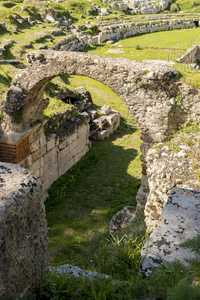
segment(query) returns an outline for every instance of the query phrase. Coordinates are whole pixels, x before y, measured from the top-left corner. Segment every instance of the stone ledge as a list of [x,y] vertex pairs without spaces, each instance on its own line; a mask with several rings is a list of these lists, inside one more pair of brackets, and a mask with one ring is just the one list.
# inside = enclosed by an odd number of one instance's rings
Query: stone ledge
[[196,237],[200,229],[200,192],[177,188],[173,188],[169,196],[167,203],[163,210],[157,229],[151,234],[149,239],[146,243],[141,253],[142,256],[141,261],[140,272],[147,277],[151,273],[151,269],[157,267],[165,262],[171,262],[175,260],[181,261],[181,263],[186,264],[186,259],[190,259],[195,258],[195,253],[188,249],[180,247],[180,244],[186,241],[187,239]]

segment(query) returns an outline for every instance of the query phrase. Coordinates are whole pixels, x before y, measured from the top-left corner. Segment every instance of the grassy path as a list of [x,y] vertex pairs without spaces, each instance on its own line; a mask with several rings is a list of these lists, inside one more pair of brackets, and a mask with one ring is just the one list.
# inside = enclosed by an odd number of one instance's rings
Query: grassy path
[[[75,264],[81,267],[88,268],[96,267],[93,264],[93,257],[101,242],[108,234],[107,230],[109,221],[116,212],[127,205],[136,205],[135,199],[137,191],[140,185],[141,171],[140,152],[139,148],[141,143],[140,138],[140,134],[133,120],[129,118],[129,125],[127,125],[125,117],[123,117],[120,128],[110,138],[103,141],[92,141],[92,148],[91,153],[76,166],[69,177],[68,172],[57,181],[53,185],[50,191],[50,198],[47,203],[53,201],[57,198],[59,202],[54,208],[47,213],[47,217],[49,229],[49,251],[52,265],[58,265],[68,263]],[[126,106],[111,90],[100,83],[86,77],[76,76],[69,76],[68,81],[75,86],[83,85],[91,92],[94,103],[98,106],[105,104],[109,104],[123,115],[127,112]]]

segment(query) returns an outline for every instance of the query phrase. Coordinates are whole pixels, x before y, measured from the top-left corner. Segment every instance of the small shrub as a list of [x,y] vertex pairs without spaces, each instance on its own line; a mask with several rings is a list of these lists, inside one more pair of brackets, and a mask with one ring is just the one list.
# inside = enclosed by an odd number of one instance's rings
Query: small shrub
[[141,50],[141,49],[140,45],[136,45],[135,48],[137,50]]
[[198,234],[195,238],[189,239],[185,241],[185,242],[180,245],[182,247],[191,249],[191,251],[193,251],[200,256],[200,234]]
[[178,12],[179,11],[179,7],[174,3],[170,6],[170,12]]
[[175,102],[179,105],[183,104],[182,103],[182,100],[181,95],[177,94],[174,98]]
[[100,32],[97,25],[95,25],[91,26],[88,30],[87,28],[86,33],[88,33],[88,34],[93,36],[98,34]]
[[11,2],[9,2],[9,1],[4,3],[1,5],[7,8],[11,8],[16,5],[15,3]]
[[[152,270],[152,275],[148,280],[148,284],[150,287],[150,292],[154,294],[162,296],[167,294],[168,289],[173,287],[178,284],[180,280],[185,279],[188,273],[189,273],[187,268],[186,267],[182,265],[180,261],[174,261],[170,263],[166,263],[157,268]],[[192,277],[190,281],[194,278]]]
[[187,134],[192,133],[196,133],[200,132],[200,128],[199,124],[191,123],[189,124],[183,128],[179,129],[180,133],[184,133]]

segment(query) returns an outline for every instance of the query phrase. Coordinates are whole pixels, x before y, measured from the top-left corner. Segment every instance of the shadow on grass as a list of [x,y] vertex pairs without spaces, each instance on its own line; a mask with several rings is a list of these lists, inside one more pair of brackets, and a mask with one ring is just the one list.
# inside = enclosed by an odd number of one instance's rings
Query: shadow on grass
[[[127,129],[124,125],[114,134],[109,139],[102,141],[94,140],[92,148],[87,155],[70,170],[56,181],[49,190],[49,197],[45,203],[47,211],[47,218],[49,230],[49,248],[51,260],[51,264],[58,265],[68,263],[77,265],[80,267],[91,267],[92,262],[92,258],[99,245],[103,239],[108,236],[108,223],[112,216],[119,210],[128,205],[136,205],[136,197],[137,191],[140,185],[140,180],[134,177],[134,170],[127,171],[131,162],[138,156],[138,151],[134,147],[134,135],[135,129],[130,127],[127,135]],[[138,142],[139,137],[135,138]],[[137,144],[136,148],[140,147]],[[140,162],[138,167],[140,169]],[[128,147],[127,142],[130,144]]]

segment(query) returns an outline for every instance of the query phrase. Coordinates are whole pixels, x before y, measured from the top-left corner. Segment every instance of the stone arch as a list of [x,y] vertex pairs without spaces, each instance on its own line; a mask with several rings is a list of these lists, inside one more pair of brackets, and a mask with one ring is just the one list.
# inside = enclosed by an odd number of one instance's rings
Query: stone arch
[[[12,141],[12,136],[19,135],[36,123],[42,121],[42,113],[49,103],[43,97],[43,93],[47,83],[57,76],[66,74],[70,75],[84,75],[100,82],[108,86],[112,90],[124,101],[131,112],[140,129],[141,135],[143,142],[141,149],[142,153],[141,160],[143,162],[142,179],[142,187],[149,187],[148,183],[146,169],[146,154],[152,144],[165,140],[181,122],[185,122],[185,117],[184,113],[180,113],[180,107],[178,108],[179,118],[176,118],[177,106],[172,97],[178,94],[181,88],[177,82],[178,71],[171,67],[161,64],[143,63],[121,58],[114,58],[104,57],[87,53],[42,50],[32,52],[27,55],[28,67],[14,78],[8,91],[3,113],[3,119],[1,123],[1,142]],[[146,200],[146,188],[138,194],[138,202],[143,206]]]
[[84,75],[101,82],[111,88],[126,104],[132,113],[141,131],[142,139],[149,143],[159,142],[166,138],[169,130],[168,125],[168,115],[172,108],[170,104],[169,99],[174,91],[170,90],[169,86],[178,72],[174,68],[163,65],[159,65],[143,63],[132,61],[122,58],[111,58],[85,53],[72,52],[50,51],[43,50],[41,51],[33,51],[26,56],[29,64],[27,68],[14,78],[8,91],[3,113],[2,130],[7,130],[15,132],[19,132],[42,120],[42,112],[49,103],[43,97],[43,93],[47,83],[55,77],[63,74]]

